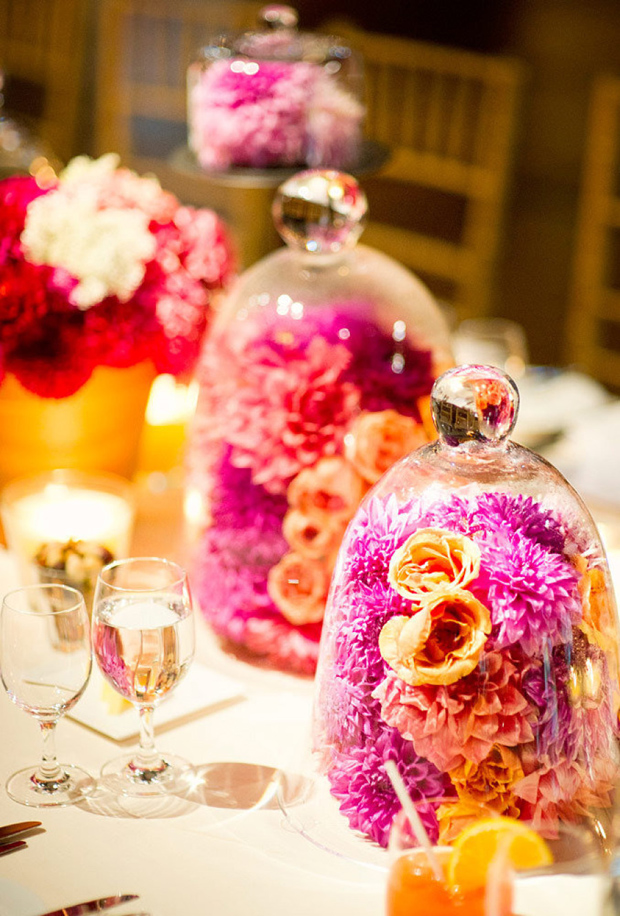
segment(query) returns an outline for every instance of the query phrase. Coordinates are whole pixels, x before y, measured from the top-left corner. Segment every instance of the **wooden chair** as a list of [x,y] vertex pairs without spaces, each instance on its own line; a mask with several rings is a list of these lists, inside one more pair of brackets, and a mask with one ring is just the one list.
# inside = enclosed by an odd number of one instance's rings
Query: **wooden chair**
[[490,312],[494,273],[500,242],[502,212],[507,196],[523,67],[514,60],[345,28],[337,29],[364,58],[367,112],[366,135],[391,147],[391,157],[379,176],[364,183],[369,199],[370,222],[361,240],[386,252],[416,271],[439,297],[455,306],[458,318],[478,316]]
[[80,134],[88,84],[84,67],[88,32],[90,5],[89,0],[4,0],[0,5],[0,68],[5,71],[7,82],[7,103],[16,115],[27,115],[36,133],[46,140],[59,158],[65,161],[80,150]]
[[567,334],[567,357],[609,388],[620,391],[620,76],[602,75],[593,84],[589,112],[576,239],[571,298]]
[[95,149],[98,154],[115,150],[124,163],[141,173],[150,172],[158,176],[163,186],[188,204],[213,207],[227,222],[233,231],[243,266],[247,266],[279,243],[269,214],[273,187],[239,187],[211,178],[174,153],[186,147],[186,69],[198,49],[220,31],[256,27],[258,12],[265,3],[248,0],[99,0],[98,33],[99,49],[96,86]]

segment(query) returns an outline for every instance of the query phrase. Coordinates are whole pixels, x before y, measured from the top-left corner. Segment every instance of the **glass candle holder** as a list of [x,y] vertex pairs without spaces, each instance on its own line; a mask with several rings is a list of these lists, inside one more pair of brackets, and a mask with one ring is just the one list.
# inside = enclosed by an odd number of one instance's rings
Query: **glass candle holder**
[[77,588],[84,596],[89,612],[97,576],[103,565],[128,555],[135,514],[134,490],[129,481],[111,474],[91,474],[68,468],[14,481],[3,490],[0,499],[0,509],[8,547],[16,556],[23,585],[42,583],[59,583]]

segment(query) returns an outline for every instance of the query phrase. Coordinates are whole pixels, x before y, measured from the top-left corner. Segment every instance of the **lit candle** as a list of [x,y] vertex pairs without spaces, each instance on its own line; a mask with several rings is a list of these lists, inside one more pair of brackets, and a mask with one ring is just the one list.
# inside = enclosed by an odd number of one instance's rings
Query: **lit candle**
[[134,507],[129,483],[120,479],[68,470],[54,472],[27,480],[17,481],[6,488],[2,496],[2,515],[9,548],[15,553],[22,567],[22,574],[27,579],[31,578],[28,569],[44,546],[52,544],[66,545],[70,542],[82,541],[106,550],[116,559],[128,555],[134,517]]
[[9,524],[14,531],[21,550],[28,556],[33,556],[41,545],[53,541],[85,540],[105,547],[116,557],[126,556],[129,548],[129,540],[133,511],[125,500],[114,494],[85,489],[75,489],[64,484],[49,483],[42,491],[23,497],[12,506],[12,518]]

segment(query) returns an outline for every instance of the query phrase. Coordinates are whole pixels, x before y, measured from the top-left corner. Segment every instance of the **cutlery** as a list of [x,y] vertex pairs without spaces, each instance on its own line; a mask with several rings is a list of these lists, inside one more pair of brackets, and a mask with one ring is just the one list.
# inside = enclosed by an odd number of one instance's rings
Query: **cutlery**
[[22,840],[10,843],[5,843],[0,845],[0,856],[4,855],[22,848],[27,848],[27,843]]
[[40,821],[27,821],[7,825],[0,827],[0,844],[7,838],[11,838],[22,833],[33,829],[42,825]]
[[109,896],[105,898],[99,898],[46,912],[39,916],[81,916],[86,913],[100,912],[111,907],[117,906],[128,901],[137,899],[139,895],[131,894]]

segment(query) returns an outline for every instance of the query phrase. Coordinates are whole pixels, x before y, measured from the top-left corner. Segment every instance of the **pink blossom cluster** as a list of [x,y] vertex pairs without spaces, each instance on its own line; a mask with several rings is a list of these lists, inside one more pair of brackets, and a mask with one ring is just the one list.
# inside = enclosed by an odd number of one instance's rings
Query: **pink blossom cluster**
[[300,165],[346,167],[354,163],[358,155],[363,108],[359,102],[318,65],[308,62],[250,61],[236,59],[215,61],[196,78],[189,90],[189,114],[190,144],[201,166],[206,169],[224,170],[232,166],[262,168],[278,166],[285,167]]
[[144,177],[119,166],[117,157],[110,155],[94,161],[82,156],[72,161],[51,186],[39,187],[34,177],[13,177],[0,182],[0,380],[6,371],[13,373],[24,387],[44,397],[65,397],[80,389],[98,365],[126,367],[150,358],[157,371],[177,374],[193,366],[210,316],[213,295],[225,285],[233,274],[234,258],[225,227],[213,211],[182,206],[173,195],[163,191],[156,179]]

